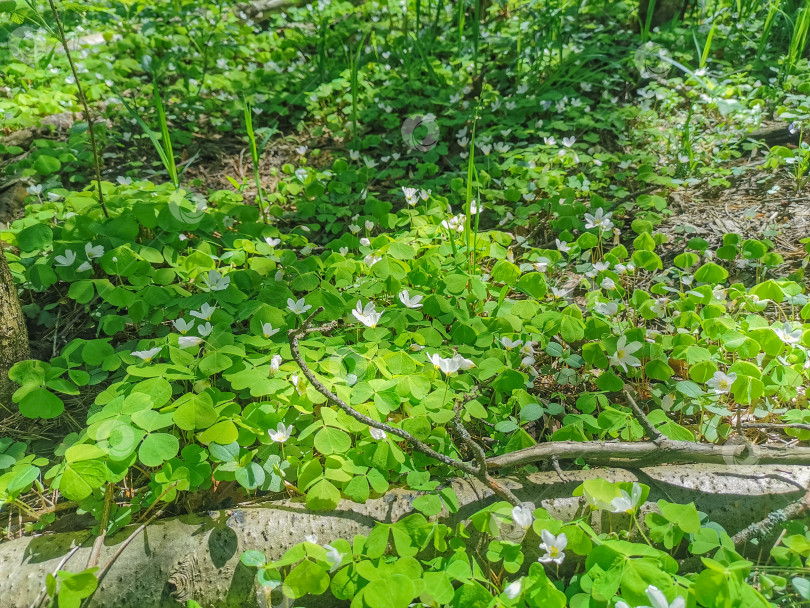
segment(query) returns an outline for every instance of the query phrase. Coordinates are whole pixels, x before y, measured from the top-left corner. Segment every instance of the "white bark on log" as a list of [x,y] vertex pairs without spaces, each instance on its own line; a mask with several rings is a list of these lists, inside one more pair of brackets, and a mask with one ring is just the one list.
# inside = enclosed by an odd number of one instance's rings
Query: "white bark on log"
[[[175,607],[192,598],[206,608],[268,606],[266,600],[259,598],[255,584],[255,570],[241,565],[239,558],[243,550],[258,549],[274,560],[309,534],[317,534],[321,543],[369,533],[375,521],[395,521],[412,512],[411,501],[420,493],[404,490],[394,490],[361,506],[344,500],[334,512],[312,513],[300,501],[284,500],[256,506],[171,518],[153,523],[132,542],[111,567],[87,608]],[[506,478],[501,481],[523,501],[530,501],[549,510],[553,516],[567,521],[581,513],[584,506],[580,499],[571,497],[572,490],[586,478],[600,477],[613,481],[639,481],[651,486],[649,502],[642,507],[642,514],[656,508],[654,502],[660,499],[682,503],[692,502],[732,534],[802,497],[810,481],[810,467],[790,466],[744,466],[703,465],[657,466],[640,470],[598,469],[565,473],[569,481],[564,482],[554,473],[537,473],[520,480]],[[87,532],[46,535],[14,540],[0,545],[0,608],[28,608],[42,589],[46,574],[54,570],[74,540],[82,545],[63,568],[68,571],[80,571],[85,565],[94,540]],[[452,526],[496,499],[478,479],[456,479],[451,482],[459,498],[460,511],[456,514],[441,513],[440,520]],[[611,524],[614,529],[628,528],[626,516],[595,511],[591,524],[598,530]],[[132,527],[107,539],[98,563],[103,566],[131,531]],[[336,604],[326,595],[311,599],[310,604],[323,608]],[[527,554],[527,565],[534,557]]]

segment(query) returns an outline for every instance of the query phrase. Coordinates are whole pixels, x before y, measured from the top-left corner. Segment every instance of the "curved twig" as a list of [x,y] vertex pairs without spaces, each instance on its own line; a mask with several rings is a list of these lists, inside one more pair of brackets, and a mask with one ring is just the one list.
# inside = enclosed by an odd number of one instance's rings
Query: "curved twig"
[[331,330],[337,324],[333,322],[319,327],[308,327],[314,317],[323,311],[325,307],[318,307],[304,321],[300,327],[289,330],[288,335],[292,355],[305,376],[316,390],[324,396],[329,402],[338,407],[353,418],[369,426],[401,438],[408,442],[413,449],[450,466],[481,479],[499,496],[516,505],[520,503],[513,493],[490,476],[486,464],[486,455],[482,446],[473,440],[471,436],[460,420],[460,408],[456,408],[455,416],[453,422],[456,429],[466,444],[472,449],[477,461],[477,465],[456,459],[438,452],[406,431],[375,420],[357,411],[324,385],[314,374],[303,359],[299,347],[299,338],[315,332]]

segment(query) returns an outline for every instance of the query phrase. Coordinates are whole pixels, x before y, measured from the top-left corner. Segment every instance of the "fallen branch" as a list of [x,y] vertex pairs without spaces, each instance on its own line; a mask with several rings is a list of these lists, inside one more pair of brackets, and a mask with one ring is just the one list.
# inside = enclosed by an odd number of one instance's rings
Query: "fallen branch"
[[525,449],[489,458],[486,466],[491,470],[524,465],[556,458],[560,460],[575,460],[581,458],[586,462],[605,466],[613,466],[636,469],[659,464],[688,463],[743,465],[810,465],[810,447],[777,447],[765,445],[730,444],[718,445],[676,440],[664,439],[656,441],[626,442],[597,441],[579,442],[551,442],[539,444]]
[[653,438],[649,441],[631,442],[609,441],[567,442],[547,442],[513,452],[489,458],[486,463],[489,470],[520,466],[546,460],[573,460],[582,459],[590,464],[631,468],[640,468],[660,464],[685,463],[720,464],[744,466],[777,464],[792,465],[810,465],[810,447],[786,447],[740,443],[728,443],[720,445],[669,439],[654,427],[629,393],[625,393],[630,405],[646,432]]

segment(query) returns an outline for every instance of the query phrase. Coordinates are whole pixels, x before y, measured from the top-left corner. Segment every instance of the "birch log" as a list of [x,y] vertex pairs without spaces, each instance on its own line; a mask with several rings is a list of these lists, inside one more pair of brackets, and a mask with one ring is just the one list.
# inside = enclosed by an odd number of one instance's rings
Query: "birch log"
[[[320,543],[369,533],[375,521],[393,522],[412,512],[411,502],[419,493],[405,490],[394,490],[361,506],[344,500],[334,512],[310,513],[301,501],[283,500],[256,506],[170,518],[150,524],[113,563],[87,608],[176,607],[192,598],[206,608],[271,606],[255,586],[255,570],[242,566],[238,559],[243,550],[258,549],[274,560],[307,535],[317,534]],[[530,501],[547,509],[555,517],[568,520],[583,512],[583,502],[570,496],[574,488],[585,479],[598,476],[612,481],[640,481],[651,486],[649,501],[641,511],[655,510],[654,502],[660,499],[682,503],[692,502],[732,534],[801,498],[810,481],[810,468],[795,466],[765,466],[747,467],[703,464],[653,467],[639,470],[599,469],[566,473],[565,483],[554,473],[537,473],[520,480],[509,478],[501,479],[522,501]],[[41,591],[47,573],[53,572],[74,541],[81,546],[63,568],[70,572],[84,569],[94,540],[88,532],[44,535],[0,544],[0,608],[29,608]],[[451,483],[459,498],[460,509],[457,514],[441,513],[439,519],[452,526],[495,500],[490,490],[477,480],[455,479]],[[615,529],[628,528],[627,516],[596,512],[592,516],[592,525],[598,530],[610,524]],[[98,563],[104,566],[132,529],[107,538]],[[327,594],[295,606],[309,605],[324,608],[338,604]],[[527,564],[534,558],[527,554]]]

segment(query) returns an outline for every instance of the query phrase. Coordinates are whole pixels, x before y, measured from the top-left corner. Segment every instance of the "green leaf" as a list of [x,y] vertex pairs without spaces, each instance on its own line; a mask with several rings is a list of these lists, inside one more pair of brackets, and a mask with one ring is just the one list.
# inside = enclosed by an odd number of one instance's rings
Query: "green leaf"
[[363,590],[362,594],[363,604],[369,608],[407,608],[416,595],[416,591],[412,579],[402,574],[393,574],[387,577],[371,581]]
[[35,171],[40,175],[49,175],[56,172],[61,168],[61,162],[57,157],[42,154],[38,156],[32,166]]
[[233,421],[229,420],[223,420],[204,431],[198,435],[199,441],[204,444],[215,442],[222,445],[227,445],[233,443],[238,438],[238,431]]
[[51,247],[53,238],[52,229],[44,223],[38,223],[23,229],[17,236],[17,242],[21,250],[25,252],[40,251]]
[[179,450],[179,441],[174,435],[167,433],[151,433],[145,437],[138,451],[139,460],[145,465],[151,467],[156,467],[162,465],[164,461],[168,460],[176,456]]
[[241,486],[249,490],[252,490],[263,484],[265,480],[265,471],[257,462],[249,462],[246,466],[237,468],[235,472],[235,479]]
[[106,481],[107,469],[103,462],[99,460],[81,460],[67,464],[59,482],[59,491],[69,500],[80,501],[90,496],[94,490],[101,488]]
[[520,277],[516,285],[517,289],[537,299],[541,299],[547,294],[547,286],[545,278],[543,274],[536,272],[531,272]]
[[201,360],[199,364],[199,370],[203,373],[208,376],[221,372],[231,367],[233,364],[230,358],[224,354],[219,352],[215,352],[208,355]]
[[731,387],[731,391],[736,401],[741,404],[746,405],[755,404],[764,393],[765,385],[760,379],[747,376],[738,376]]
[[657,503],[662,515],[666,520],[675,525],[687,534],[696,534],[700,529],[700,518],[694,503],[683,505],[668,502],[660,499]]
[[499,260],[495,265],[492,270],[491,276],[493,281],[498,283],[502,283],[508,286],[514,286],[521,274],[520,270],[517,266],[506,260]]
[[285,586],[292,594],[294,598],[299,598],[308,594],[319,595],[325,592],[329,585],[329,576],[323,568],[310,559],[306,558],[294,568],[286,578],[284,582]]
[[351,447],[351,440],[348,434],[339,429],[328,427],[324,427],[315,435],[314,444],[316,449],[324,455],[339,454],[345,454]]
[[251,567],[259,567],[263,566],[266,562],[266,557],[262,552],[255,550],[248,550],[243,552],[239,560],[245,565]]
[[210,402],[208,395],[201,395],[189,394],[189,398],[183,402],[173,414],[174,423],[181,429],[189,431],[208,428],[216,422],[218,416],[216,411]]
[[442,502],[440,497],[435,494],[427,494],[415,498],[412,503],[413,508],[421,512],[428,517],[438,514],[442,509]]
[[703,283],[718,284],[724,282],[728,276],[728,271],[722,267],[711,262],[708,262],[700,267],[695,274],[695,280]]
[[19,402],[19,408],[22,415],[28,418],[34,418],[51,419],[60,415],[64,410],[64,403],[61,398],[54,394],[44,387],[40,387],[26,394]]
[[329,481],[325,479],[321,479],[312,486],[306,493],[306,504],[309,509],[313,511],[328,511],[333,510],[338,506],[340,499],[340,491]]

